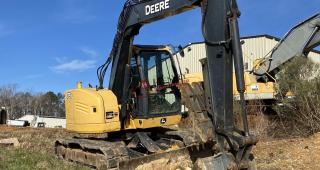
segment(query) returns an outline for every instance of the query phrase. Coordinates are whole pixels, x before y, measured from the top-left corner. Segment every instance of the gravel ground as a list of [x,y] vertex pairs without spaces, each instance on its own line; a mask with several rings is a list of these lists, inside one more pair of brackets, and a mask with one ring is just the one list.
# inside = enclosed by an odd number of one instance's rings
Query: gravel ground
[[[298,138],[276,139],[266,139],[262,140],[254,147],[253,152],[256,158],[257,165],[258,169],[267,170],[275,170],[279,169],[283,170],[308,169],[312,170],[316,169],[320,169],[320,147],[320,133],[307,138]],[[15,137],[17,137],[24,151],[35,153],[48,154],[54,156],[53,148],[53,144],[56,139],[59,138],[70,135],[70,134],[61,129],[45,129],[23,128],[19,128],[4,126],[0,126],[0,139]],[[7,155],[4,152],[0,153],[0,162],[5,163],[5,159],[3,158]]]
[[253,151],[257,161],[258,169],[269,170],[274,170],[278,169],[285,170],[294,170],[298,169],[309,170],[313,170],[320,169],[320,134],[316,134],[307,138],[295,138],[283,139],[260,141],[256,146]]

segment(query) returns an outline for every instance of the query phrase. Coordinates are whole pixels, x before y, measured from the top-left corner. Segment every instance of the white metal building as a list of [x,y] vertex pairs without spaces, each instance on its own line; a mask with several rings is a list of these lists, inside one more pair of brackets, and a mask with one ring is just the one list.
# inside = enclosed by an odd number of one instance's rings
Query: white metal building
[[34,115],[27,115],[15,120],[8,120],[7,123],[8,125],[19,126],[28,126],[38,128],[66,128],[66,119],[64,118],[58,118],[46,117],[42,117]]
[[[273,49],[280,39],[269,35],[258,35],[256,36],[252,36],[240,38],[244,43],[242,47],[244,59],[244,64],[245,70],[252,70],[253,66],[255,60],[267,56],[269,52]],[[206,56],[205,44],[202,41],[197,43],[192,43],[184,47],[185,57],[181,57],[178,53],[177,56],[180,64],[181,70],[183,74],[201,72],[202,68],[199,60]],[[313,62],[320,63],[320,52],[315,50],[310,52],[308,56]]]

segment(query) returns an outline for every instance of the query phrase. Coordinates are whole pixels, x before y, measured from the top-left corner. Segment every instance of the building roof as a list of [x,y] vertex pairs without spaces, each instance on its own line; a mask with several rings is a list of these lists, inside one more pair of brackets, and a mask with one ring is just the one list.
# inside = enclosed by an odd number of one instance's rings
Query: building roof
[[260,35],[246,36],[240,38],[242,39],[246,39],[259,38],[264,37],[269,39],[273,39],[277,41],[280,41],[281,39],[277,37],[271,35],[265,34],[260,34]]
[[[278,41],[282,40],[280,38],[267,34],[259,34],[261,35],[246,36],[239,38],[242,40],[247,39],[258,38],[265,37],[265,38],[274,40]],[[201,44],[205,42],[192,42],[194,43],[190,43],[187,45],[183,47],[186,48],[189,46],[196,44]],[[318,54],[320,54],[320,51],[318,50],[313,49],[313,50],[310,51]]]
[[[255,38],[259,38],[264,37],[269,39],[273,39],[277,41],[280,41],[281,39],[277,37],[271,35],[265,34],[260,34],[262,35],[247,36],[241,37],[241,39],[246,39]],[[320,54],[320,51],[318,50],[317,50],[314,49],[310,51],[313,52],[315,53]]]
[[30,122],[34,120],[36,116],[34,115],[25,115],[20,118],[16,119],[17,120],[29,121]]

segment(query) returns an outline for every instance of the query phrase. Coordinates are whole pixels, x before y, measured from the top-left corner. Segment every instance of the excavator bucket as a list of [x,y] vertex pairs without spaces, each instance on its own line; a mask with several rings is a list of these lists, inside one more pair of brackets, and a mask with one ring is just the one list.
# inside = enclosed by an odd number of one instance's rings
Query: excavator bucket
[[191,129],[200,136],[203,142],[214,140],[214,128],[212,122],[212,121],[206,111],[205,99],[204,90],[202,85],[201,82],[194,82],[191,84],[187,83],[183,83],[179,85],[179,88],[181,92],[182,96],[182,101],[184,105],[184,106],[188,108],[188,117],[185,118],[180,122],[179,127],[183,128],[187,128]]
[[225,153],[224,153],[217,154],[219,155],[203,158],[198,159],[195,165],[195,169],[208,170],[222,170],[220,169],[227,170],[237,170],[238,168],[233,156],[231,154]]

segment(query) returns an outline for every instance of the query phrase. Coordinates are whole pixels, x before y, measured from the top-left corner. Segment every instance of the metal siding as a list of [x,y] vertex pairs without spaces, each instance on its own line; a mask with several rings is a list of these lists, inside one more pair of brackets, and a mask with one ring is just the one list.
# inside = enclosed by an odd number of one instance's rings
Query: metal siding
[[[206,55],[205,45],[202,43],[200,44],[193,44],[189,46],[184,49],[185,56],[183,57],[180,56],[180,54],[177,54],[177,57],[179,61],[182,73],[185,74],[187,73],[187,68],[189,71],[189,73],[202,72],[202,68],[199,60],[205,57]],[[175,57],[176,65],[178,65],[178,64]],[[189,48],[191,49],[189,52]]]
[[[242,46],[244,60],[244,64],[248,62],[248,71],[251,71],[255,60],[262,58],[269,54],[269,53],[274,47],[278,42],[276,39],[272,39],[265,37],[255,37],[253,38],[243,39],[241,40],[245,42]],[[183,74],[187,74],[186,69],[189,69],[189,73],[191,73],[202,72],[202,68],[199,60],[205,57],[206,56],[206,52],[204,43],[200,43],[196,44],[192,44],[184,48],[185,57],[181,57],[179,53],[176,55],[180,63],[181,70]],[[310,52],[308,56],[313,62],[320,63],[320,53]],[[175,61],[177,66],[178,65],[177,61]],[[188,50],[190,47],[191,51]]]
[[309,59],[314,62],[320,64],[320,54],[319,53],[311,52],[310,52],[308,56]]
[[265,57],[272,49],[277,43],[277,41],[273,39],[269,39],[264,37],[255,37],[257,38],[243,39],[244,43],[242,46],[243,53],[244,59],[244,63],[248,63],[248,69],[246,70],[252,70],[253,66],[255,60]]

